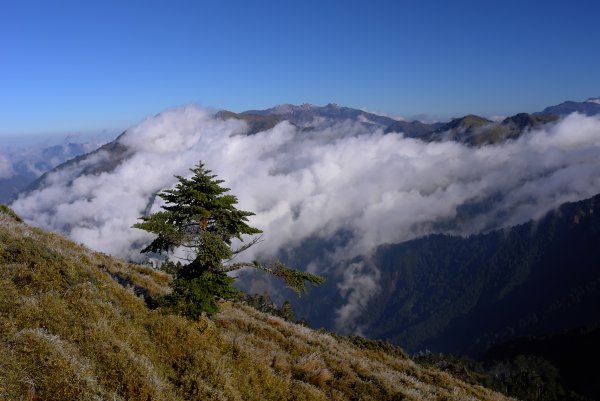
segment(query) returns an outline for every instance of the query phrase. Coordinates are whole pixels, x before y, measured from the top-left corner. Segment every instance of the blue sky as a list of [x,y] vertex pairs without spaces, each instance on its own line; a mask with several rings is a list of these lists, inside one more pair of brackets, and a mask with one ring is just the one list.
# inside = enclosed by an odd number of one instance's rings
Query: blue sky
[[282,103],[333,103],[410,118],[422,114],[442,119],[466,114],[507,115],[521,111],[533,112],[565,100],[582,100],[600,95],[600,2],[594,0],[550,1],[317,1],[49,1],[1,0],[0,5],[0,136],[121,130],[168,107],[194,102],[210,107],[240,111],[253,108],[265,108]]

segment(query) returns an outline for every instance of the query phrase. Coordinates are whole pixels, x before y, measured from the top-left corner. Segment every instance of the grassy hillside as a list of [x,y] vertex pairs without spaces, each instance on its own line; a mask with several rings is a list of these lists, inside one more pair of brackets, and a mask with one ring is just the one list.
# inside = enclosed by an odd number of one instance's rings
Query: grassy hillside
[[503,396],[480,387],[466,384],[445,373],[416,365],[398,349],[381,348],[378,343],[334,336],[293,324],[243,305],[223,302],[220,313],[213,319],[202,318],[194,322],[149,308],[153,298],[168,291],[169,276],[142,266],[127,263],[87,249],[61,237],[20,223],[5,212],[0,211],[0,400],[357,400],[504,400]]

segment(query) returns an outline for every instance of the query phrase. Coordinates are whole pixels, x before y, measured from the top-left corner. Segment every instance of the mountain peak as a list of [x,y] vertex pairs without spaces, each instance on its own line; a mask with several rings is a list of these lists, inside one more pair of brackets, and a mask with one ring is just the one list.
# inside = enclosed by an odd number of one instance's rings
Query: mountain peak
[[600,97],[596,98],[590,98],[585,101],[575,102],[577,101],[566,101],[554,106],[547,107],[542,111],[533,114],[553,114],[559,116],[565,116],[575,112],[591,116],[600,114]]
[[454,119],[440,129],[441,130],[446,131],[452,129],[464,130],[469,131],[474,129],[491,123],[492,121],[487,119],[483,117],[472,114],[467,115],[459,118]]
[[285,104],[277,105],[269,109],[274,114],[286,114],[291,112],[295,109],[302,106],[297,106],[290,104]]
[[397,121],[392,118],[371,113],[361,110],[341,106],[335,103],[329,103],[324,106],[319,106],[309,103],[304,103],[299,105],[287,104],[278,105],[269,109],[261,110],[250,110],[240,113],[240,115],[257,115],[264,116],[269,115],[278,117],[282,120],[287,120],[293,124],[304,127],[312,126],[316,120],[332,122],[347,120],[355,121],[367,124],[375,124],[385,129]]

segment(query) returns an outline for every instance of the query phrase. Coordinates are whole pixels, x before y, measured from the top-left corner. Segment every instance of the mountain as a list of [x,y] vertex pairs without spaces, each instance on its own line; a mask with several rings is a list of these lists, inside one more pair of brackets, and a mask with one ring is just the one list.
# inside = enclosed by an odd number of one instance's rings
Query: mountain
[[398,120],[388,117],[375,114],[360,110],[339,106],[335,104],[329,104],[322,107],[305,104],[298,106],[286,104],[269,109],[260,111],[248,111],[241,114],[248,115],[256,114],[265,115],[274,115],[300,126],[304,126],[313,124],[321,119],[337,122],[347,120],[359,122],[366,125],[370,125],[374,128],[382,128],[386,133],[395,132],[402,132],[408,137],[419,137],[434,130],[443,124],[437,123],[429,124],[418,121],[410,121]]
[[[309,132],[317,127],[321,129],[336,123],[351,122],[359,124],[363,129],[361,134],[368,134],[380,129],[387,133],[402,133],[407,137],[430,141],[452,140],[474,146],[502,143],[509,139],[516,139],[527,131],[555,121],[559,118],[552,113],[534,114],[520,113],[497,123],[476,115],[469,115],[444,123],[440,122],[429,124],[418,121],[408,122],[356,109],[330,104],[323,106],[317,106],[305,103],[301,105],[286,104],[263,110],[250,110],[239,113],[223,110],[215,113],[215,117],[224,120],[230,119],[244,121],[247,125],[244,134],[251,135],[271,129],[281,122],[286,121],[300,128],[302,132]],[[44,156],[41,160],[54,160],[54,164],[38,166],[40,173],[67,169],[81,162],[87,165],[86,170],[96,173],[112,171],[118,164],[132,153],[122,141],[125,131],[113,141],[104,145],[92,152],[84,154],[84,149],[73,151],[61,158]],[[45,173],[36,180],[29,176],[24,178],[20,176],[12,177],[0,190],[1,201],[7,202],[13,199],[18,192],[27,192],[43,187],[46,179]],[[600,106],[591,99],[588,103]]]
[[452,140],[460,142],[464,142],[475,134],[477,130],[489,125],[492,121],[482,117],[471,114],[460,118],[457,118],[443,125],[436,130],[432,132],[427,136],[428,140]]
[[7,178],[0,178],[0,203],[8,203],[11,201],[22,191],[38,177],[30,173],[25,174],[14,174]]
[[[308,128],[328,122],[329,124],[346,120],[354,121],[377,128],[381,128],[387,133],[395,132],[402,133],[407,137],[431,141],[451,140],[474,146],[501,143],[509,139],[515,139],[527,131],[558,120],[559,113],[545,112],[537,114],[520,113],[505,119],[497,124],[485,118],[471,114],[454,119],[447,123],[440,122],[429,124],[418,121],[411,121],[395,120],[391,118],[363,111],[331,104],[322,107],[306,104],[298,106],[287,104],[264,110],[250,110],[238,114],[224,111],[217,114],[223,118],[233,118],[245,120],[250,124],[250,133],[271,128],[279,122],[285,120],[300,127]],[[600,100],[596,100],[594,104],[600,107]]]
[[341,106],[331,103],[324,106],[317,106],[306,103],[298,106],[287,104],[277,106],[264,110],[248,110],[239,114],[247,115],[277,116],[282,120],[286,120],[295,125],[302,127],[307,127],[319,122],[320,119],[335,121],[349,120],[386,128],[397,121],[392,118],[364,111]]
[[408,137],[419,137],[440,127],[444,123],[437,123],[429,124],[418,121],[408,122],[360,110],[339,106],[335,104],[328,104],[324,106],[317,106],[309,104],[295,105],[286,104],[263,110],[251,110],[236,114],[228,111],[222,111],[216,114],[223,118],[234,118],[246,121],[250,126],[249,134],[271,128],[279,122],[285,120],[306,130],[314,127],[346,121],[356,122],[372,129],[382,128],[386,133],[395,132],[402,132]]
[[[558,334],[550,335],[522,337],[491,348],[484,357],[483,362],[488,365],[506,364],[506,361],[516,361],[524,359],[546,361],[550,367],[555,367],[558,374],[557,381],[561,382],[564,388],[576,392],[581,397],[571,399],[580,400],[596,400],[600,399],[600,384],[597,379],[596,368],[597,362],[600,357],[600,325],[591,325],[565,331]],[[564,396],[556,399],[563,400],[569,398]]]
[[[398,135],[374,134],[355,123],[342,123],[322,129],[303,129],[284,123],[277,130],[248,136],[250,128],[233,118],[219,118],[209,111],[191,107],[166,111],[125,132],[114,141],[60,166],[40,179],[12,206],[27,220],[62,233],[105,252],[137,260],[139,246],[148,239],[131,227],[141,215],[158,209],[157,192],[174,185],[174,174],[185,175],[193,164],[202,159],[220,175],[244,191],[243,198],[259,216],[262,226],[273,238],[255,258],[270,258],[279,254],[293,266],[320,269],[328,275],[330,285],[325,293],[314,298],[328,297],[327,307],[309,301],[298,306],[311,323],[347,332],[360,331],[363,323],[343,322],[346,315],[362,316],[371,296],[385,280],[378,263],[356,266],[347,260],[359,255],[369,255],[378,245],[405,241],[433,233],[472,234],[521,223],[539,216],[568,200],[582,199],[600,191],[597,182],[599,168],[594,126],[584,137],[572,134],[585,116],[570,116],[556,124],[556,128],[498,146],[471,148],[450,143],[407,140]],[[490,126],[525,128],[545,122],[544,117],[525,115],[511,116],[498,124],[474,115],[455,120],[438,131],[476,134]],[[392,338],[398,334],[381,331],[374,334]],[[294,108],[277,108],[278,113],[292,112]],[[262,116],[267,123],[272,116],[264,113],[249,116]],[[398,330],[413,322],[400,322]]]
[[[311,132],[317,128],[324,129],[329,126],[345,122],[352,122],[362,127],[358,134],[370,134],[379,129],[386,133],[401,132],[407,137],[430,141],[453,140],[473,146],[501,143],[509,139],[515,139],[528,130],[556,121],[557,117],[544,115],[531,115],[523,113],[510,117],[499,123],[494,123],[482,117],[471,115],[455,119],[447,123],[437,123],[429,124],[418,121],[402,121],[356,109],[330,104],[319,106],[304,104],[298,106],[286,104],[263,110],[251,110],[240,113],[223,110],[214,114],[220,120],[241,120],[247,124],[243,134],[250,135],[271,129],[281,122],[286,121],[300,128],[302,132]],[[112,141],[89,153],[84,153],[84,148],[73,150],[60,158],[46,155],[40,160],[55,161],[51,164],[38,165],[39,173],[71,170],[80,164],[85,167],[73,176],[90,173],[95,174],[112,171],[126,158],[134,153],[122,139],[126,131]],[[6,180],[0,190],[3,197],[0,201],[9,202],[20,192],[26,193],[46,186],[47,173],[39,177],[18,175]]]
[[530,130],[554,122],[558,120],[558,116],[550,114],[536,115],[525,113],[520,113],[513,116],[505,118],[500,124],[490,124],[467,140],[465,142],[471,145],[478,146],[489,144],[499,144],[511,139],[516,139]]
[[479,386],[467,384],[435,369],[416,365],[399,349],[388,344],[357,337],[342,337],[310,329],[258,311],[241,303],[221,302],[221,313],[212,318],[202,317],[195,322],[155,309],[154,299],[168,292],[169,276],[145,266],[128,263],[91,250],[50,233],[19,222],[0,208],[0,398],[38,400],[258,400],[466,400],[505,400],[509,398]]
[[443,235],[435,235],[399,244],[380,247],[368,261],[378,266],[381,272],[382,289],[371,301],[360,322],[365,334],[371,337],[388,339],[407,348],[411,352],[424,349],[440,352],[481,353],[493,345],[524,336],[554,334],[583,325],[600,323],[600,269],[600,194],[587,200],[566,204],[537,221],[533,221],[509,229],[471,236],[466,238]]
[[247,112],[245,113],[236,113],[229,111],[223,110],[216,113],[216,117],[224,120],[229,119],[233,119],[245,121],[248,125],[247,135],[251,135],[271,129],[283,120],[282,116],[270,114],[260,114],[262,113],[255,114]]
[[36,145],[26,148],[9,150],[7,159],[11,162],[11,166],[13,173],[10,177],[4,178],[0,178],[0,203],[7,203],[15,199],[18,193],[22,191],[43,175],[46,172],[76,157],[87,153],[94,149],[98,146],[98,141],[93,139],[90,143],[73,142],[67,139],[66,141],[60,144],[52,145]]
[[[349,121],[363,126],[361,133],[369,134],[378,128],[384,129],[393,124],[398,122],[391,118],[332,104],[320,107],[307,104],[298,106],[290,105],[282,105],[264,110],[252,110],[239,113],[223,110],[215,113],[215,117],[221,120],[231,119],[244,121],[247,125],[243,134],[251,135],[270,129],[285,120],[296,126],[302,128],[302,132],[309,132],[317,126],[321,127]],[[134,150],[123,139],[127,132],[126,130],[114,140],[89,153],[83,154],[68,160],[51,169],[34,181],[28,180],[19,186],[18,191],[27,193],[44,187],[47,183],[49,173],[63,172],[72,180],[79,176],[89,174],[99,174],[112,171],[116,168],[127,158],[134,154]],[[414,121],[415,127],[421,130],[427,125]],[[161,118],[160,114],[154,118]]]
[[557,105],[551,106],[546,108],[542,111],[534,114],[551,114],[561,116],[565,116],[572,113],[576,112],[590,116],[599,115],[600,113],[600,98],[591,98],[583,102],[566,101]]
[[513,116],[508,117],[500,122],[493,122],[480,116],[472,115],[468,115],[464,117],[455,119],[441,126],[434,131],[429,132],[422,135],[421,139],[431,141],[451,140],[467,144],[471,146],[481,146],[489,144],[501,144],[508,140],[514,140],[530,130],[559,120],[558,116],[551,114],[546,114],[534,115],[526,113],[520,113]]
[[529,130],[557,121],[559,117],[553,114],[535,114],[521,113],[506,118],[500,122],[493,122],[483,117],[470,114],[459,118],[454,119],[447,123],[440,122],[429,124],[418,121],[409,121],[397,120],[363,111],[331,104],[322,107],[306,104],[298,106],[286,104],[263,110],[252,110],[239,113],[235,113],[228,111],[221,111],[216,114],[218,118],[227,119],[231,118],[245,121],[249,127],[247,133],[251,135],[272,128],[280,122],[285,120],[306,130],[319,126],[347,121],[358,122],[373,130],[379,128],[383,129],[385,133],[403,133],[406,137],[419,139],[427,141],[454,141],[473,146],[480,146],[488,144],[498,144],[510,139],[516,139]]
[[421,138],[428,134],[437,130],[444,125],[444,123],[438,122],[429,124],[418,121],[413,121],[409,122],[405,121],[397,121],[387,127],[386,133],[393,132],[403,133],[406,137],[415,138]]
[[48,184],[48,178],[51,173],[62,172],[72,173],[63,175],[68,178],[69,182],[80,176],[91,174],[96,175],[113,171],[119,164],[133,153],[127,146],[120,142],[125,132],[124,132],[115,139],[115,140],[105,144],[88,153],[81,154],[68,160],[52,169],[47,171],[25,188],[22,192],[27,193],[43,187]]
[[[132,128],[111,143],[64,164],[44,176],[29,193],[13,204],[26,220],[71,235],[78,242],[92,244],[102,251],[134,259],[146,239],[130,228],[139,216],[158,208],[155,193],[174,184],[173,174],[184,175],[200,158],[226,180],[257,215],[270,237],[265,252],[255,258],[279,256],[293,266],[327,275],[327,283],[294,303],[294,310],[313,326],[393,341],[411,352],[427,349],[481,356],[492,347],[527,337],[555,336],[583,325],[597,324],[598,296],[598,198],[565,205],[540,218],[563,202],[585,198],[599,192],[598,130],[596,119],[574,114],[556,121],[556,116],[519,114],[498,122],[472,115],[453,120],[414,140],[387,134],[388,129],[359,110],[350,111],[338,106],[288,106],[246,113],[212,112],[192,107],[169,110]],[[152,292],[127,276],[116,279],[152,304]],[[247,284],[253,293],[271,289],[281,302],[288,294],[251,277]],[[16,250],[14,254],[35,254],[36,250]],[[286,118],[294,120],[265,133]],[[337,120],[335,116],[350,114],[355,118]],[[531,130],[549,123],[553,129]],[[475,234],[465,238],[449,234]],[[49,261],[55,256],[43,253]]]
[[[312,325],[345,329],[336,323],[348,302],[335,287],[354,291],[355,330],[368,337],[390,341],[412,353],[419,361],[525,400],[600,400],[594,368],[600,355],[598,344],[600,337],[600,248],[600,194],[586,200],[564,204],[540,219],[502,230],[464,237],[437,234],[401,243],[381,246],[371,254],[344,261],[344,268],[332,267],[324,285],[314,289],[302,302],[292,301],[297,315],[304,316]],[[291,264],[326,257],[327,242],[304,242],[294,253],[283,254]],[[350,273],[355,277],[352,288],[344,280]],[[375,288],[369,294],[363,288]]]

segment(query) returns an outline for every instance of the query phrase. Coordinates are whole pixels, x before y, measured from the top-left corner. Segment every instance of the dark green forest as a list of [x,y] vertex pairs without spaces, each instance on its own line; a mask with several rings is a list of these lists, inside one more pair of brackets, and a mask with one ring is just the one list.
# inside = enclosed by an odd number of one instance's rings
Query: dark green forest
[[494,345],[523,336],[554,334],[583,325],[598,323],[600,306],[600,212],[600,195],[584,201],[566,204],[539,220],[508,229],[466,238],[436,235],[400,244],[381,247],[372,259],[381,270],[383,287],[364,315],[364,320],[374,337],[391,339],[413,352],[426,349],[436,352],[460,352],[478,356]]

